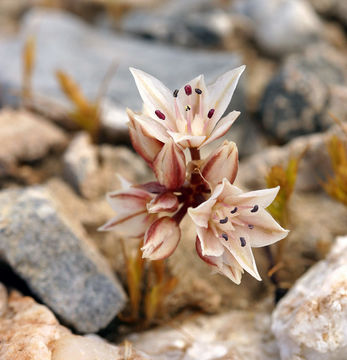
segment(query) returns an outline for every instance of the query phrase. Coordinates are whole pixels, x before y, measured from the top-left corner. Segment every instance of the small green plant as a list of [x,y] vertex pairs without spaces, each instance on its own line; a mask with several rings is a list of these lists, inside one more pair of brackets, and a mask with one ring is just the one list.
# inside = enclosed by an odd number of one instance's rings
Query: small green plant
[[130,314],[120,316],[123,321],[136,323],[142,318],[144,318],[143,326],[148,326],[157,320],[157,317],[161,315],[165,298],[171,293],[177,284],[177,278],[166,275],[166,269],[164,260],[159,260],[151,262],[146,261],[142,256],[141,246],[139,246],[135,255],[130,255],[127,251],[123,240],[122,243],[122,248],[125,261],[127,280],[126,278],[128,292],[130,300]]
[[326,192],[331,196],[337,200],[347,206],[347,150],[345,145],[341,139],[335,135],[329,139],[327,146],[333,170],[334,176],[328,178],[327,182],[323,183],[323,187]]
[[32,98],[32,77],[35,65],[36,55],[36,38],[33,36],[29,36],[26,40],[24,46],[22,58],[22,64],[23,68],[22,77],[22,83],[21,96],[23,104],[27,104]]
[[101,125],[101,117],[100,110],[101,100],[106,91],[109,82],[117,67],[117,63],[112,63],[103,80],[99,88],[98,95],[93,101],[86,98],[79,86],[73,78],[65,72],[61,70],[56,70],[56,77],[61,89],[68,99],[73,103],[74,107],[73,111],[70,114],[71,119],[80,127],[88,132],[94,142],[98,141],[100,135]]

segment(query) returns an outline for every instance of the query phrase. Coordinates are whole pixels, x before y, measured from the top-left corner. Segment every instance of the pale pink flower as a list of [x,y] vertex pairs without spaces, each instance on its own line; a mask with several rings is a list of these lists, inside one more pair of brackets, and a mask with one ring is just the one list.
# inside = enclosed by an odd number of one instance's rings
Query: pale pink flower
[[[221,184],[217,185],[210,198],[195,208],[188,209],[189,214],[196,226],[198,238],[200,242],[201,256],[207,258],[212,257],[212,262],[225,274],[235,282],[239,281],[241,267],[257,279],[261,281],[256,265],[251,248],[267,246],[284,238],[289,233],[279,225],[265,209],[274,199],[278,193],[279,187],[268,189],[248,192],[244,192],[224,179]],[[229,271],[232,266],[235,272],[231,277],[225,271]]]
[[143,71],[132,68],[130,70],[134,77],[144,104],[144,112],[140,114],[133,113],[133,119],[140,124],[149,136],[165,143],[171,138],[178,144],[184,148],[199,148],[217,139],[225,134],[236,119],[240,113],[236,110],[221,118],[226,110],[245,66],[241,66],[226,73],[219,77],[213,84],[206,86],[203,75],[198,76],[173,93],[157,79]]

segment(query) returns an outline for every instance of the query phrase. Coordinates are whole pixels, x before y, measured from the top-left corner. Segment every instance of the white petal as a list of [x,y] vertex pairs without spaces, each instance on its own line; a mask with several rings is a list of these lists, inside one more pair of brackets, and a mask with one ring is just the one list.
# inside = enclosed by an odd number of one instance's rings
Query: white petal
[[263,209],[259,209],[256,214],[248,213],[246,215],[242,214],[242,220],[249,224],[253,225],[252,229],[247,228],[246,227],[244,231],[248,234],[250,241],[250,245],[253,247],[261,247],[270,245],[286,237],[289,231],[282,228],[275,220],[267,211]]
[[211,109],[215,109],[214,115],[211,120],[214,124],[222,117],[230,102],[240,77],[245,68],[244,65],[229,71],[217,78],[215,82],[207,87],[208,92],[209,96],[208,103],[206,109],[206,113]]
[[141,249],[143,252],[143,257],[148,258],[152,260],[158,260],[163,259],[169,256],[173,253],[177,246],[179,242],[180,238],[180,229],[176,222],[172,219],[168,217],[162,217],[154,222],[148,229],[146,232],[144,240],[144,245]]
[[[177,99],[179,108],[181,113],[186,115],[185,107],[188,105],[192,108],[190,111],[194,114],[199,112],[200,102],[203,102],[206,97],[207,93],[206,87],[203,75],[200,75],[195,78],[187,83],[181,88],[179,90]],[[192,89],[192,95],[186,95],[184,87],[187,85],[190,85]],[[195,91],[198,87],[202,92],[199,96]]]
[[197,226],[206,228],[208,227],[208,223],[211,216],[212,209],[216,202],[215,198],[211,196],[209,199],[198,206],[194,208],[188,208],[188,213],[192,220]]
[[277,195],[278,192],[280,188],[280,186],[276,186],[278,187],[273,188],[253,191],[244,193],[238,196],[238,201],[241,203],[247,204],[251,206],[256,205],[260,207],[265,208],[269,206],[273,201]]
[[133,117],[135,121],[136,121],[141,125],[144,135],[155,138],[156,139],[164,143],[170,138],[167,132],[167,128],[165,127],[165,123],[162,124],[158,121],[150,117],[143,115],[136,114],[134,113]]
[[212,131],[207,139],[200,147],[204,146],[219,138],[225,134],[229,129],[237,118],[239,116],[240,112],[236,111],[232,111],[226,116],[221,119]]
[[154,111],[159,110],[166,116],[166,120],[172,124],[174,118],[173,105],[173,96],[171,91],[161,82],[154,77],[138,69],[130,68],[130,70],[134,78],[140,94],[145,105],[152,117],[156,116]]
[[146,203],[152,200],[152,195],[149,193],[143,190],[135,188],[131,188],[128,190],[121,190],[113,192],[108,193],[106,197],[108,202],[114,211],[125,217],[130,214],[135,213],[142,210],[146,210]]
[[224,248],[219,239],[215,235],[211,229],[202,227],[197,227],[197,234],[201,244],[201,251],[203,256],[215,256],[217,257],[222,255],[224,251]]
[[206,138],[206,136],[198,136],[183,134],[175,132],[169,131],[167,131],[168,133],[173,139],[175,143],[180,145],[184,148],[189,147],[198,147],[203,143]]
[[145,232],[148,227],[155,219],[155,215],[150,215],[145,211],[127,217],[121,216],[117,216],[108,221],[108,222],[99,228],[98,231],[107,231],[116,230],[120,235],[128,237],[138,237],[143,236]]
[[244,236],[246,240],[246,245],[242,247],[239,237],[240,234],[233,232],[234,238],[229,238],[229,240],[222,243],[227,248],[237,261],[240,265],[243,268],[250,274],[258,280],[261,281],[254,258],[249,241],[246,234],[241,233],[241,236]]
[[231,253],[227,251],[224,251],[222,258],[221,264],[217,264],[217,266],[220,272],[231,280],[238,285],[239,284],[241,283],[242,273],[243,275],[243,270],[242,268]]

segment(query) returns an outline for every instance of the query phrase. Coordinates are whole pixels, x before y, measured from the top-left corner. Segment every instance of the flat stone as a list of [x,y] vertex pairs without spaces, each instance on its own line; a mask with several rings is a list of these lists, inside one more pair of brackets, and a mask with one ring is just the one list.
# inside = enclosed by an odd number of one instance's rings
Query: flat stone
[[67,144],[67,137],[61,129],[39,116],[24,110],[1,109],[0,114],[0,126],[1,130],[0,135],[0,162],[8,166],[14,165],[18,162],[25,161],[34,161],[42,158],[51,150],[62,150]]
[[153,330],[138,334],[131,335],[128,339],[133,343],[136,348],[145,352],[154,360],[169,360],[173,359],[198,360],[232,359],[239,360],[247,359],[268,360],[274,360],[279,358],[278,353],[274,339],[270,331],[270,315],[262,310],[257,311],[230,311],[226,313],[214,316],[198,316],[194,315],[185,319],[177,319],[171,322],[172,326],[164,326]]
[[332,250],[326,259],[316,264],[301,278],[297,282],[287,295],[282,299],[273,313],[272,324],[272,330],[277,340],[282,360],[290,360],[294,359],[301,360],[342,360],[346,358],[347,346],[347,236],[338,238]]
[[32,291],[65,322],[81,332],[95,332],[104,327],[120,312],[125,303],[125,295],[120,285],[112,273],[106,261],[87,238],[82,227],[72,216],[64,213],[58,204],[44,187],[39,186],[20,190],[1,191],[0,196],[0,256],[20,277],[24,279]]
[[[57,69],[61,69],[70,74],[80,86],[86,96],[90,99],[95,99],[98,93],[98,89],[107,70],[114,60],[119,64],[116,74],[110,83],[106,96],[108,106],[103,105],[102,110],[111,112],[110,116],[105,115],[108,131],[113,127],[115,134],[125,134],[127,130],[125,124],[128,120],[124,108],[129,107],[135,110],[140,110],[142,106],[141,100],[128,67],[132,66],[143,70],[157,77],[170,88],[174,89],[182,86],[185,82],[202,73],[206,75],[207,80],[211,81],[223,72],[241,64],[241,60],[238,56],[225,52],[213,53],[166,46],[162,44],[157,44],[114,33],[96,31],[87,25],[75,16],[62,12],[50,10],[36,9],[26,14],[19,36],[0,43],[0,67],[7,70],[0,74],[0,83],[4,90],[1,95],[0,102],[4,104],[16,102],[12,95],[21,88],[21,55],[24,41],[34,28],[38,28],[37,36],[37,59],[32,81],[34,93],[34,101],[40,102],[40,98],[45,97],[71,110],[70,104],[62,93],[54,74]],[[241,84],[236,91],[231,104],[231,108],[243,111],[245,107]]]
[[[332,99],[337,86],[345,86],[347,62],[343,56],[331,47],[322,45],[309,47],[303,54],[288,57],[279,71],[270,82],[265,91],[260,106],[261,120],[265,130],[279,141],[286,142],[298,136],[325,130],[334,123],[329,113],[331,112],[336,116],[340,115],[340,110],[336,113],[336,106]],[[339,92],[344,98],[344,102],[347,102],[346,93]]]
[[[7,309],[0,314],[0,358],[3,360],[94,360],[98,359],[107,360],[123,360],[126,354],[135,360],[149,359],[148,357],[140,355],[132,348],[125,349],[123,346],[117,346],[109,344],[99,337],[95,336],[78,336],[71,334],[70,330],[60,325],[54,315],[46,306],[38,304],[31,297],[23,297],[16,291],[11,292],[8,299],[6,289],[0,283],[0,308]],[[5,296],[1,296],[4,292]]]

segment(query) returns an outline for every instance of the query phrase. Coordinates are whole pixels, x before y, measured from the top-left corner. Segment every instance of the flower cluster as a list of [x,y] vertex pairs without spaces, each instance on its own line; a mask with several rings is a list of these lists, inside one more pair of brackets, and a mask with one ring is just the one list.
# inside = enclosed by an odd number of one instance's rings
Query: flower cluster
[[205,159],[200,159],[200,149],[225,134],[238,116],[240,112],[234,111],[223,117],[241,75],[245,67],[241,66],[226,73],[218,78],[213,84],[206,86],[202,74],[181,88],[172,92],[157,79],[142,71],[130,68],[144,103],[142,113],[136,113],[128,109],[130,137],[134,148],[154,171],[157,181],[134,186],[124,181],[122,190],[107,194],[107,200],[117,215],[99,229],[102,230],[115,230],[126,237],[143,237],[143,257],[153,260],[163,259],[171,255],[177,247],[181,237],[180,222],[187,213],[196,226],[196,250],[200,258],[239,285],[244,270],[260,280],[251,248],[269,245],[285,237],[287,233],[271,216],[265,209],[275,198],[280,187],[246,193],[233,185],[238,169],[238,151],[235,143],[225,141]]

